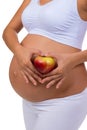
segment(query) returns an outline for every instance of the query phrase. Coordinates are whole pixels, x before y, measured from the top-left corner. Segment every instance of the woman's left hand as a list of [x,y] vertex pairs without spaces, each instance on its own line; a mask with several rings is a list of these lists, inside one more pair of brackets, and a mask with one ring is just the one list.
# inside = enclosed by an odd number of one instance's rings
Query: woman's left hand
[[46,88],[49,88],[55,84],[56,84],[56,88],[57,88],[61,87],[65,80],[66,80],[67,76],[69,73],[69,71],[70,73],[75,66],[75,60],[74,62],[75,54],[76,53],[62,53],[60,54],[55,54],[57,55],[51,54],[50,53],[51,56],[56,58],[58,65],[58,67],[52,71],[45,75],[44,75],[41,83],[47,83]]

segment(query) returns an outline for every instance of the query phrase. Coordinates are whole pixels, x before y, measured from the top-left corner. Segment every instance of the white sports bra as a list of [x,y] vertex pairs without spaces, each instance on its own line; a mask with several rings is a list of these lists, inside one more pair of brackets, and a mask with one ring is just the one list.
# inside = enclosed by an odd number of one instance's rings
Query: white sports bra
[[31,1],[27,7],[24,10],[22,14],[22,22],[24,27],[26,28],[30,35],[31,34],[36,34],[44,36],[49,38],[57,42],[59,42],[63,44],[67,45],[80,49],[82,48],[82,44],[83,40],[87,27],[87,21],[82,20],[79,15],[78,13],[77,4],[77,0],[52,0],[49,2],[41,6],[39,0],[31,0]]

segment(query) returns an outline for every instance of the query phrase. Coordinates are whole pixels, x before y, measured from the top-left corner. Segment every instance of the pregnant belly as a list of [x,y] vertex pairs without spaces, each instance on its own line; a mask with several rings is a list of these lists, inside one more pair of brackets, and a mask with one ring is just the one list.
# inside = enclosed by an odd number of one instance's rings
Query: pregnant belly
[[[28,100],[35,101],[40,101],[48,99],[62,97],[77,93],[83,90],[87,83],[86,82],[87,76],[86,71],[84,65],[81,65],[79,66],[71,72],[70,73],[67,78],[65,82],[64,80],[64,83],[61,88],[57,89],[56,90],[55,85],[48,89],[46,87],[45,88],[46,84],[42,84],[38,83],[37,86],[34,86],[31,82],[27,83],[25,81],[23,77],[20,73],[20,72],[17,61],[15,55],[12,59],[10,66],[9,73],[9,75],[12,86],[17,93],[22,97]],[[74,48],[62,45],[54,42],[55,41],[50,41],[50,40],[40,36],[33,35],[29,35],[22,41],[22,45],[28,48],[35,48],[40,49],[43,53],[47,53],[48,51],[58,53],[67,52],[69,53],[78,51],[76,50]],[[14,73],[15,71],[16,73],[16,74]],[[78,80],[77,78],[78,76]]]

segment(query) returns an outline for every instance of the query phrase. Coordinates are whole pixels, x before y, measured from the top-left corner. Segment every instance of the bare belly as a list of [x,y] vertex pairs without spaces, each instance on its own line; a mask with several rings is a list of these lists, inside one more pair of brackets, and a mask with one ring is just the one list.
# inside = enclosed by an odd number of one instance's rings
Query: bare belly
[[[40,101],[53,98],[58,98],[67,96],[81,92],[86,86],[87,84],[87,73],[84,64],[82,64],[77,67],[71,72],[69,74],[66,80],[62,86],[61,88],[57,89],[56,90],[55,85],[52,87],[48,89],[44,86],[46,86],[46,84],[40,84],[39,82],[37,86],[35,86],[30,82],[27,84],[24,79],[20,73],[17,62],[15,56],[14,56],[11,62],[10,68],[9,71],[9,75],[12,86],[17,93],[22,97],[28,100],[33,101]],[[63,53],[70,53],[80,51],[79,49],[76,49],[72,47],[58,43],[54,42],[55,41],[50,40],[47,38],[37,35],[27,35],[23,41],[22,40],[22,45],[28,48],[35,48],[39,49],[44,53],[48,52]],[[17,72],[17,76],[14,75],[14,72]]]

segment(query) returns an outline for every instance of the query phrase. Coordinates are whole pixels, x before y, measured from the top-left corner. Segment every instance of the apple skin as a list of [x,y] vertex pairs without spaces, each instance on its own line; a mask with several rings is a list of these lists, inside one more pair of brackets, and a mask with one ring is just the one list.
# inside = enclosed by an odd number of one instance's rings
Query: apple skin
[[35,68],[42,74],[46,74],[51,71],[57,67],[57,64],[56,59],[50,56],[43,56],[37,55],[33,55],[31,59],[32,62]]

